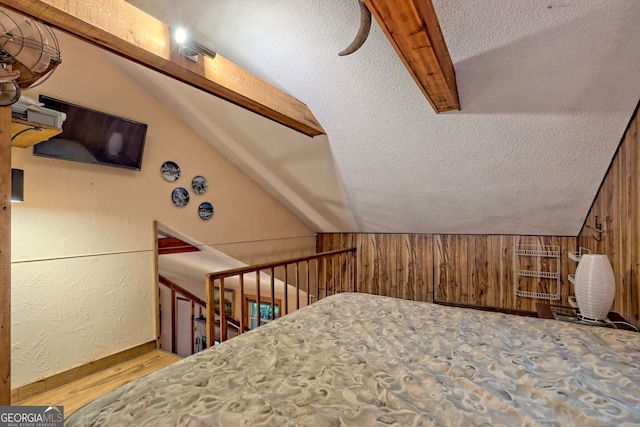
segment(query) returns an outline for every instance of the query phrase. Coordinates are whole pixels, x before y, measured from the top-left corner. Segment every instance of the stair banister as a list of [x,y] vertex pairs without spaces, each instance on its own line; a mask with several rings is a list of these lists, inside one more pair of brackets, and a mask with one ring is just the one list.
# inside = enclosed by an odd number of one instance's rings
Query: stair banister
[[[296,311],[300,306],[300,262],[306,266],[306,282],[307,304],[312,304],[311,275],[311,261],[315,261],[316,271],[316,286],[314,299],[320,299],[329,295],[330,287],[333,294],[343,291],[343,282],[347,281],[347,291],[357,292],[355,268],[354,264],[356,247],[320,253],[308,256],[286,260],[243,267],[212,273],[206,274],[207,303],[206,307],[207,315],[206,319],[207,338],[210,343],[215,343],[215,319],[216,305],[214,300],[216,281],[219,282],[220,302],[220,342],[227,340],[226,313],[224,299],[225,278],[238,276],[241,306],[238,333],[243,333],[249,325],[245,325],[246,310],[245,303],[245,287],[244,274],[251,273],[256,274],[257,325],[261,325],[260,304],[262,299],[261,292],[261,272],[266,270],[270,273],[271,320],[275,319],[275,284],[276,268],[284,267],[284,310],[280,311],[279,316],[289,312],[289,284],[288,267],[293,265],[295,269]],[[327,269],[326,259],[331,259],[331,286],[328,286]],[[335,257],[339,258],[340,269],[336,273],[335,262]],[[324,295],[321,295],[319,280],[323,279]],[[335,286],[339,283],[334,274],[340,274],[339,287]],[[321,268],[324,272],[324,277],[321,278],[319,272]],[[342,256],[347,253],[347,257]],[[345,273],[347,277],[342,277]]]

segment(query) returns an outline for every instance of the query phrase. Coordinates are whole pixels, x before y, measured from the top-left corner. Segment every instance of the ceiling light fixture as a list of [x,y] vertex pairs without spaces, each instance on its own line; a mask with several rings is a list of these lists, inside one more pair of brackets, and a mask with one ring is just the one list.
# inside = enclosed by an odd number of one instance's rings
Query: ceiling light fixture
[[181,44],[185,43],[188,39],[188,34],[184,28],[179,28],[175,30],[174,34],[174,38],[177,43]]
[[217,53],[209,49],[190,39],[187,31],[183,28],[178,28],[172,31],[172,37],[178,45],[178,50],[179,54],[198,64],[200,55],[207,56],[213,59]]

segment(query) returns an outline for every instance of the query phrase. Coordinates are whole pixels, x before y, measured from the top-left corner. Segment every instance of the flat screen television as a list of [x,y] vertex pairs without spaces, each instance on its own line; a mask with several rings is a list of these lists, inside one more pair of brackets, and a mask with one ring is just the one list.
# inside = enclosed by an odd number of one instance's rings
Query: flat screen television
[[141,167],[147,128],[147,124],[134,121],[83,107],[64,101],[40,95],[39,99],[46,108],[66,113],[66,118],[62,127],[62,133],[48,140],[35,145],[33,151],[34,155],[86,163],[105,165],[131,169],[140,171]]

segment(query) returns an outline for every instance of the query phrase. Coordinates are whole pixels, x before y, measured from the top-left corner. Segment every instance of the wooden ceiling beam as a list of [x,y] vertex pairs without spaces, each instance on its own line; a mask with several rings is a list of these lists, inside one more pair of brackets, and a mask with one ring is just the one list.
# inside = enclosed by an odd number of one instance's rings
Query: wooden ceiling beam
[[158,238],[158,255],[181,253],[195,252],[200,251],[200,249],[192,245],[177,238],[169,237],[162,238]]
[[213,58],[201,55],[197,64],[178,54],[176,45],[170,36],[167,25],[122,0],[69,1],[65,0],[0,0],[0,5],[45,23],[93,44],[223,99],[309,136],[323,135],[325,131],[305,104],[258,78],[220,55]]
[[437,113],[460,109],[454,68],[431,0],[365,0],[365,3],[393,46],[408,70],[434,109]]

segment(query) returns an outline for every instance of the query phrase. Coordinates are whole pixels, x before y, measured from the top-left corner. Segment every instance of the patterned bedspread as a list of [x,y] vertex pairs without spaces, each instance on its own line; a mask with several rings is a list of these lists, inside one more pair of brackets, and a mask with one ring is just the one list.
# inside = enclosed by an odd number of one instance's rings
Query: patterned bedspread
[[72,414],[64,425],[71,426],[315,426],[625,426],[640,425],[640,333],[442,306],[369,295],[349,293],[331,296],[269,324],[190,357],[111,392]]

